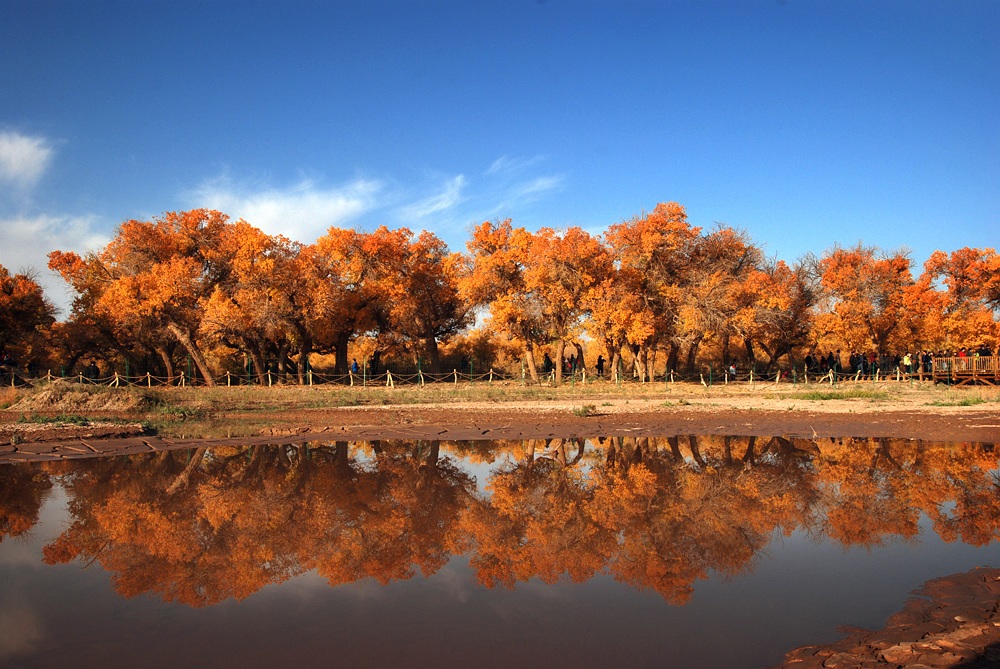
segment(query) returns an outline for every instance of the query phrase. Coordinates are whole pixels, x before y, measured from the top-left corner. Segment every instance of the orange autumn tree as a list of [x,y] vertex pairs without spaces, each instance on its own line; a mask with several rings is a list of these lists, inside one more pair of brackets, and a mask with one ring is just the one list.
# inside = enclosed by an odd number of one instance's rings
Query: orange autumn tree
[[109,275],[94,252],[84,258],[74,253],[55,252],[49,254],[49,268],[59,273],[75,292],[69,319],[56,329],[67,370],[85,356],[103,356],[113,352],[128,360],[140,360],[148,356],[159,358],[163,372],[170,383],[174,381],[174,354],[179,344],[171,334],[147,319],[133,319],[128,323],[98,310],[98,304],[109,282]]
[[584,299],[587,315],[586,327],[589,335],[603,344],[607,352],[611,379],[618,382],[622,357],[622,350],[629,341],[646,341],[656,334],[653,325],[655,317],[637,289],[641,284],[641,275],[633,268],[618,268],[612,263],[609,267],[606,277],[589,288]]
[[472,231],[472,237],[467,244],[468,254],[459,284],[461,295],[472,307],[489,308],[491,326],[519,341],[523,348],[523,356],[532,380],[538,382],[538,377],[534,356],[534,346],[542,340],[545,332],[540,305],[536,296],[529,287],[526,276],[530,253],[532,236],[523,228],[514,228],[508,219],[503,221],[484,222]]
[[715,337],[722,343],[723,363],[729,363],[729,339],[736,331],[736,320],[742,307],[740,299],[744,284],[763,262],[763,254],[746,233],[726,226],[720,226],[709,234],[700,236],[694,245],[689,271],[678,317],[677,339],[687,344],[688,352],[686,366],[689,372],[694,371],[697,353],[702,340]]
[[8,353],[16,362],[25,363],[38,356],[41,343],[38,330],[53,325],[55,309],[44,295],[41,287],[30,273],[12,274],[0,264],[0,353]]
[[912,341],[916,322],[915,315],[909,305],[915,283],[910,271],[911,261],[904,252],[885,253],[875,248],[858,245],[851,248],[835,247],[824,255],[819,262],[822,286],[825,292],[826,302],[816,321],[819,337],[841,343],[854,350],[872,349],[885,352],[903,349]]
[[555,382],[558,386],[562,380],[562,362],[566,343],[582,332],[582,320],[586,312],[588,292],[607,276],[611,267],[611,256],[599,241],[578,227],[572,227],[562,232],[544,227],[530,237],[530,250],[525,263],[525,289],[536,297],[539,310],[539,322],[549,340],[555,343]]
[[307,323],[317,350],[334,352],[337,373],[347,373],[349,364],[348,346],[357,336],[376,328],[380,296],[374,284],[374,278],[377,268],[365,234],[355,230],[332,227],[313,244],[302,249],[301,270],[304,274],[310,296]]
[[[95,290],[94,310],[120,331],[148,330],[168,332],[187,351],[207,385],[214,385],[213,376],[197,340],[202,314],[202,300],[207,299],[228,270],[220,245],[228,219],[226,215],[214,210],[198,209],[185,212],[169,212],[152,221],[127,221],[120,226],[113,240],[99,253],[82,258],[75,253],[56,251],[49,254],[49,268],[61,273],[75,290]],[[85,278],[90,281],[78,283]]]
[[227,226],[220,242],[220,248],[228,264],[228,271],[205,301],[200,330],[211,341],[216,341],[249,355],[260,383],[265,383],[266,357],[275,354],[281,373],[296,330],[293,326],[298,313],[294,298],[302,293],[295,262],[300,246],[283,237],[269,235],[243,221]]
[[386,288],[383,293],[390,329],[425,355],[432,372],[440,372],[439,345],[471,324],[471,311],[459,294],[458,279],[461,269],[461,256],[449,252],[444,242],[432,233],[423,230],[415,239],[406,228],[396,232],[406,236],[407,240],[400,240],[394,254],[382,258],[379,284]]
[[939,298],[939,317],[945,347],[977,347],[985,345],[995,349],[1000,338],[1000,330],[996,318],[1000,308],[1000,256],[992,249],[979,249],[966,247],[948,254],[942,251],[936,251],[925,264],[926,281],[933,283],[943,283],[946,290]]
[[819,288],[817,279],[806,261],[800,261],[791,266],[780,260],[766,262],[760,267],[749,272],[743,281],[736,286],[734,298],[739,308],[732,318],[731,325],[735,334],[743,339],[749,363],[756,363],[758,347],[768,356],[767,369],[774,367],[782,355],[792,355],[794,350],[807,345],[811,334],[814,314],[813,308],[818,298]]
[[638,305],[646,327],[633,329],[629,342],[635,352],[640,374],[646,375],[650,352],[661,344],[669,344],[668,369],[675,367],[679,344],[676,338],[677,322],[686,291],[691,285],[693,256],[701,229],[689,225],[685,208],[676,202],[659,203],[651,213],[638,216],[610,227],[605,236],[619,269],[627,272],[623,275],[634,282],[628,287],[638,298]]

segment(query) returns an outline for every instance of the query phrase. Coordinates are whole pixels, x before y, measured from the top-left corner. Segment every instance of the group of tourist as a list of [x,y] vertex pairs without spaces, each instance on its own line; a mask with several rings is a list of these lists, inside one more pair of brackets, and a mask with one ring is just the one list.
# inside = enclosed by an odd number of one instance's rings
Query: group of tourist
[[932,373],[934,359],[955,358],[974,358],[1000,355],[1000,349],[994,352],[987,346],[966,348],[962,347],[955,351],[932,351],[928,350],[892,354],[874,351],[864,352],[852,352],[847,359],[847,366],[843,367],[841,350],[831,351],[825,355],[821,352],[807,354],[805,361],[806,370],[811,374],[826,374],[832,371],[838,374],[855,374],[859,372],[864,376],[879,374],[890,374],[899,371],[906,374]]
[[[581,371],[585,368],[582,360],[578,360],[576,355],[572,354],[568,358],[564,357],[562,361],[562,376],[569,376],[574,375],[577,371]],[[555,368],[554,363],[548,353],[544,353],[543,368],[545,374],[550,374]],[[600,361],[599,367],[603,368],[603,357]]]
[[[811,375],[825,375],[833,372],[838,375],[854,375],[859,373],[863,376],[887,375],[899,372],[905,374],[932,374],[934,360],[949,358],[969,359],[985,356],[1000,356],[1000,348],[993,352],[987,345],[978,347],[963,347],[953,351],[938,351],[924,350],[916,352],[890,353],[873,351],[865,352],[853,352],[846,358],[846,364],[840,349],[825,352],[817,351],[808,353],[804,360],[806,372]],[[563,360],[563,375],[569,376],[582,369],[583,365],[574,354]],[[544,373],[549,374],[555,369],[555,363],[546,352],[543,362]],[[606,362],[603,356],[599,356],[596,365],[597,376],[603,376]],[[735,363],[728,367],[729,376],[736,377],[738,372]]]

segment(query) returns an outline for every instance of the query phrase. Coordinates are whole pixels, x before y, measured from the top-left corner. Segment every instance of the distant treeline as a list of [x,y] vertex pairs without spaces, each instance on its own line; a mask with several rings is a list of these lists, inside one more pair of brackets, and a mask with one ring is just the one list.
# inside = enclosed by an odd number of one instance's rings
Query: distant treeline
[[[76,292],[70,316],[60,323],[34,277],[0,269],[0,353],[6,366],[30,372],[80,373],[94,363],[173,379],[187,365],[207,383],[227,372],[255,374],[262,382],[269,370],[304,384],[311,367],[346,374],[355,359],[434,372],[473,365],[538,377],[544,355],[556,362],[573,357],[574,367],[594,368],[599,355],[609,374],[625,368],[642,378],[669,370],[692,372],[702,368],[755,367],[765,372],[840,351],[843,365],[854,355],[917,355],[920,351],[996,350],[1000,328],[1000,257],[993,248],[935,252],[916,276],[908,255],[860,245],[808,255],[792,263],[768,259],[746,232],[722,225],[708,232],[689,224],[683,205],[666,202],[594,236],[577,227],[530,232],[507,221],[487,221],[473,229],[464,253],[452,252],[434,233],[382,227],[370,232],[333,227],[312,245],[266,234],[250,224],[210,209],[168,213],[152,221],[124,221],[107,247],[85,256],[57,250],[49,254],[49,264]],[[564,364],[552,364],[556,382],[562,381]]]

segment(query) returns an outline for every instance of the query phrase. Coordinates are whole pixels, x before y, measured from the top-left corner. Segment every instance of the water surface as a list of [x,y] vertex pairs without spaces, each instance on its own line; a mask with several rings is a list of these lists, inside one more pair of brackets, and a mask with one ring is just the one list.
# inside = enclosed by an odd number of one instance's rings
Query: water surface
[[709,436],[703,437],[485,442],[342,442],[153,453],[145,455],[0,467],[0,665],[52,667],[178,666],[383,666],[766,667],[797,646],[834,641],[841,625],[878,628],[928,579],[1000,562],[997,457],[992,445],[869,439],[819,440]]

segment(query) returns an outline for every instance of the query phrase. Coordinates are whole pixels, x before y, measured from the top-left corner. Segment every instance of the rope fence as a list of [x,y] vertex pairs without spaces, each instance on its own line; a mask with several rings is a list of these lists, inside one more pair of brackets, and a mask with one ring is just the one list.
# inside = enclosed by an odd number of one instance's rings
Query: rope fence
[[[988,356],[968,361],[958,358],[936,359],[930,371],[918,365],[905,369],[901,365],[890,371],[877,369],[872,373],[796,369],[758,370],[753,367],[746,371],[716,370],[710,365],[698,372],[685,374],[672,369],[660,374],[641,376],[637,372],[597,374],[584,369],[562,376],[562,384],[568,385],[601,383],[623,385],[697,383],[706,387],[734,384],[755,386],[788,384],[797,385],[932,381],[960,385],[971,383],[1000,384],[1000,357]],[[394,372],[389,369],[379,373],[322,373],[311,370],[304,373],[301,386],[383,387],[440,385],[444,384],[514,382],[532,386],[534,382],[525,370],[518,375],[491,369],[481,373],[463,372],[456,369],[449,372],[431,373],[419,370],[407,373]],[[15,388],[22,388],[62,380],[92,386],[148,388],[206,386],[203,379],[180,372],[172,378],[155,376],[150,373],[139,375],[122,374],[116,371],[104,376],[54,374],[50,371],[39,377],[8,370],[0,372],[0,385]],[[268,371],[260,375],[228,372],[213,378],[216,387],[267,386],[300,386],[297,374]],[[538,374],[539,384],[556,385],[555,370]]]

